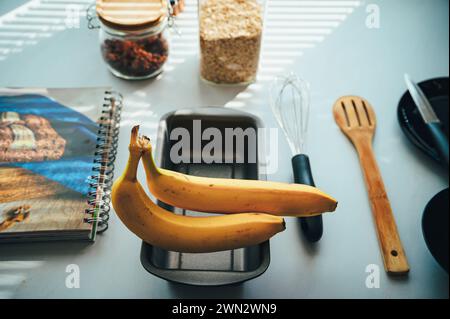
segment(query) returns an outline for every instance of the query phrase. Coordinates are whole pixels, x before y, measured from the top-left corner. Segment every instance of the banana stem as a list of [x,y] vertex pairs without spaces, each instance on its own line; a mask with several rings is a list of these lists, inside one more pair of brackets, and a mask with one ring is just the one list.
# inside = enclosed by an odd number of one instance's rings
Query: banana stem
[[130,153],[130,154],[125,171],[124,176],[125,179],[132,182],[136,182],[137,180],[137,170],[140,158],[140,156],[135,156],[138,155],[131,152]]
[[149,177],[153,178],[161,174],[158,167],[157,166],[152,155],[152,151],[150,142],[148,138],[144,137],[142,142],[143,150],[142,159],[143,157],[143,163],[145,168],[150,174],[149,173]]
[[138,138],[138,134],[139,126],[135,126],[132,130],[129,147],[129,157],[126,168],[124,173],[124,177],[126,180],[134,182],[137,181],[137,170],[140,159],[142,155],[142,150],[139,144]]

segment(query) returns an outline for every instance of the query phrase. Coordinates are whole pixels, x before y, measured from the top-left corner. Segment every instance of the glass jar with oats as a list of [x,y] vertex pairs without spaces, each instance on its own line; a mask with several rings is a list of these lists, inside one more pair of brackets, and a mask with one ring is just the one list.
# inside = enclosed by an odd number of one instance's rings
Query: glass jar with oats
[[198,0],[200,44],[201,51],[200,72],[203,80],[217,84],[247,84],[255,81],[258,68],[261,47],[263,28],[265,1],[259,0]]

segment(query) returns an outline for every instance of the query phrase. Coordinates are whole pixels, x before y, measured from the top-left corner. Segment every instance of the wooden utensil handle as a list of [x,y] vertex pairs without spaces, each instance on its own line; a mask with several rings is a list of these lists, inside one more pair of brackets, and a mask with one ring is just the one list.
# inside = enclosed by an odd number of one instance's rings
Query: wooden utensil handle
[[393,274],[404,274],[409,272],[409,265],[400,239],[390,203],[388,198],[379,168],[375,158],[371,143],[365,142],[355,144],[358,152],[368,192],[377,232],[378,238],[382,251],[384,266],[387,272]]

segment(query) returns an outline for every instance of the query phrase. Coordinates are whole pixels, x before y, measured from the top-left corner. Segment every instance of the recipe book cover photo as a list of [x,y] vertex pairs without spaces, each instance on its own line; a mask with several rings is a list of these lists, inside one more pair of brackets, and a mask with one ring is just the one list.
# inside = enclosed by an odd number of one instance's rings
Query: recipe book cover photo
[[92,224],[86,223],[86,211],[91,207],[88,201],[92,188],[88,180],[93,174],[93,170],[101,118],[105,92],[105,88],[95,89],[37,89],[33,90],[21,89],[0,89],[0,239],[15,237],[18,239],[27,237],[36,238],[42,237],[58,239],[62,237],[79,237],[92,238]]

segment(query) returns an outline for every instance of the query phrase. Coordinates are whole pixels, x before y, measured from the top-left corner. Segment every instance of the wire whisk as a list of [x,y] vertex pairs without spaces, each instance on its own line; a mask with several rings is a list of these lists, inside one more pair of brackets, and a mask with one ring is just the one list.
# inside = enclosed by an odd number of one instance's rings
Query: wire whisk
[[[310,113],[310,92],[308,83],[301,79],[294,72],[287,75],[277,77],[272,84],[270,89],[271,101],[271,107],[274,114],[287,139],[290,148],[292,153],[292,164],[295,183],[315,186],[311,171],[309,158],[306,154],[306,143]],[[300,224],[306,238],[311,242],[316,242],[322,237],[323,231],[323,226],[322,215],[312,217],[300,218]]]
[[306,142],[309,122],[310,102],[309,86],[307,82],[298,77],[295,73],[290,73],[285,76],[280,76],[275,79],[270,89],[271,99],[271,107],[274,114],[288,141],[292,154],[293,155],[306,153]]

